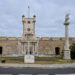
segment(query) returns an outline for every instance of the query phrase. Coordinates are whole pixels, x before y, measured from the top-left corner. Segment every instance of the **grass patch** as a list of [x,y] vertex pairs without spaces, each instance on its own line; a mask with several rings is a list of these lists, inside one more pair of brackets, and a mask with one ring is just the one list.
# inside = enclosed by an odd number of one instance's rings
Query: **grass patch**
[[2,62],[2,60],[5,60],[5,63],[23,63],[24,62],[24,58],[22,57],[0,57],[0,62]]
[[38,61],[57,61],[58,60],[63,58],[55,57],[35,57],[35,60]]
[[71,63],[75,63],[75,60],[63,60],[62,58],[54,57],[56,58],[52,57],[54,58],[50,57],[36,57],[35,60],[36,60],[35,64],[60,64]]
[[36,61],[35,64],[64,64],[71,63],[75,63],[75,60],[60,60],[62,61],[59,60],[57,61]]
[[[71,63],[75,63],[75,60],[64,60],[60,58],[54,57],[56,58],[48,57],[35,57],[35,64],[58,64]],[[0,63],[2,63],[2,60],[5,60],[5,63],[16,63],[23,64],[24,62],[24,57],[4,57],[0,56]]]

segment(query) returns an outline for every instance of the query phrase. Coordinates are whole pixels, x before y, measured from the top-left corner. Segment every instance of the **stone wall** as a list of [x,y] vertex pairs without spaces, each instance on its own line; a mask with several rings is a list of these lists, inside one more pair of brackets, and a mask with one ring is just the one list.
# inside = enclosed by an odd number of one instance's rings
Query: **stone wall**
[[[43,55],[56,56],[61,56],[63,52],[64,48],[64,41],[65,41],[63,37],[61,38],[54,37],[56,38],[52,37],[53,38],[45,37],[41,37],[43,38],[38,38],[39,42],[38,40],[38,47],[36,51],[38,51],[36,53],[40,54],[38,55]],[[22,49],[20,48],[23,48],[18,45],[19,44],[18,41],[19,43],[19,38],[13,37],[0,37],[0,47],[2,47],[2,55],[10,55],[19,54],[20,53],[21,54],[22,53]],[[75,43],[75,38],[71,38],[73,37],[69,38],[70,40],[70,45],[73,43]],[[57,55],[55,50],[58,49],[59,47],[59,52],[61,53],[58,54]]]
[[10,55],[17,54],[18,53],[17,48],[18,43],[17,38],[13,37],[0,37],[0,47],[2,47],[2,55]]
[[[63,38],[51,37],[53,38],[46,37],[48,38],[44,37],[43,39],[43,37],[39,39],[39,48],[38,52],[41,56],[41,54],[52,56],[61,56],[63,54],[64,46],[65,39],[62,37]],[[70,38],[70,45],[73,43],[75,43],[75,38]],[[56,53],[56,49],[58,49],[59,47],[59,54]]]

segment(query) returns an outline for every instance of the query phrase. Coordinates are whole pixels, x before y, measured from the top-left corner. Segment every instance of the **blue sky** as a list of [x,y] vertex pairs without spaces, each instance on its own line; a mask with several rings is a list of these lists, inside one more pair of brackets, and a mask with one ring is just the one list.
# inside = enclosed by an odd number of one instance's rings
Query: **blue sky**
[[53,37],[64,37],[64,31],[65,33],[64,29],[65,31],[64,27],[65,28],[63,24],[64,23],[65,15],[68,13],[70,13],[70,19],[69,32],[69,36],[75,37],[75,0],[0,0],[0,36],[15,36],[17,37],[22,36],[22,15],[25,14],[23,15],[28,16],[28,5],[30,5],[30,14],[32,17],[35,13],[36,17],[36,36],[40,36],[41,37],[45,36],[46,38],[46,36]]

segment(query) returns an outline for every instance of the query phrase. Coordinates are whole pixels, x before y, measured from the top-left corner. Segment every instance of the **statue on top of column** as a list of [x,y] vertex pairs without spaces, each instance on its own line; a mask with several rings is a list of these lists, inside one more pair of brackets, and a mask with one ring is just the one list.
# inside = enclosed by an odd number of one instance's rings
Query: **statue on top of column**
[[65,22],[64,25],[69,25],[70,21],[69,23],[69,14],[66,14],[65,18]]

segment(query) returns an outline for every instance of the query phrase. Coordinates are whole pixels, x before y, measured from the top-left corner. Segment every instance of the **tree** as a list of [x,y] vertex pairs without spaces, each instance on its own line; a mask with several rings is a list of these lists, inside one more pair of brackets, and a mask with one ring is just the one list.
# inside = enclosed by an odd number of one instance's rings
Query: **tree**
[[74,59],[75,61],[75,43],[74,43],[70,46],[71,52],[71,59]]
[[75,43],[73,43],[70,47],[71,51],[75,51]]

